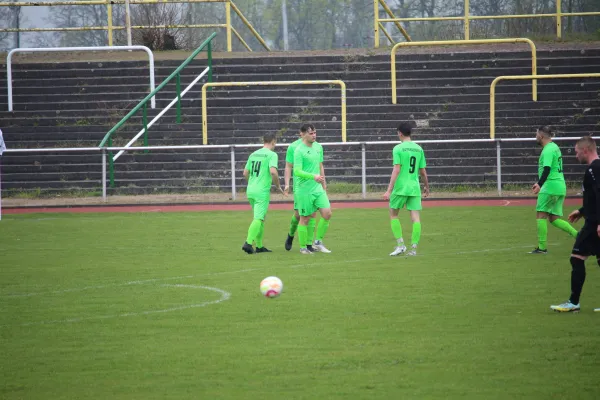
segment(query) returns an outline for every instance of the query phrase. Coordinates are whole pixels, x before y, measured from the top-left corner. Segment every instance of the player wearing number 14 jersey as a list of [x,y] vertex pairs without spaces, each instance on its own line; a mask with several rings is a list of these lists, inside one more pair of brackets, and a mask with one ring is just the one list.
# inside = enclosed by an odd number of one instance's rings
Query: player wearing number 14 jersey
[[421,233],[420,212],[422,208],[421,199],[420,176],[424,185],[424,196],[427,197],[429,193],[429,185],[425,168],[426,164],[425,157],[423,150],[419,145],[411,141],[411,126],[407,123],[401,123],[397,130],[401,143],[395,146],[393,150],[393,169],[388,188],[383,197],[390,202],[391,229],[398,243],[390,256],[394,256],[407,252],[402,235],[402,229],[398,216],[399,210],[405,207],[410,211],[412,226],[411,249],[407,254],[416,255],[417,246],[419,242]]
[[[276,138],[275,134],[266,134],[263,139],[264,147],[252,153],[249,157],[243,173],[248,182],[247,191],[247,198],[253,210],[253,220],[249,228],[246,241],[242,247],[242,250],[249,254],[257,253],[272,252],[263,245],[264,222],[270,201],[270,190],[273,183],[279,192],[283,193],[280,184],[277,170],[278,160],[278,155],[273,151],[276,144]],[[252,247],[253,241],[256,245],[256,250]]]
[[563,214],[563,205],[566,195],[566,186],[563,171],[562,155],[559,147],[552,141],[553,133],[551,129],[547,126],[540,126],[536,133],[536,142],[543,148],[539,158],[538,169],[538,182],[533,185],[532,189],[533,193],[538,195],[536,207],[536,219],[537,227],[538,245],[530,254],[547,254],[547,224],[546,219],[549,219],[552,225],[568,233],[573,237],[577,237],[577,230],[572,227],[568,222],[560,218]]

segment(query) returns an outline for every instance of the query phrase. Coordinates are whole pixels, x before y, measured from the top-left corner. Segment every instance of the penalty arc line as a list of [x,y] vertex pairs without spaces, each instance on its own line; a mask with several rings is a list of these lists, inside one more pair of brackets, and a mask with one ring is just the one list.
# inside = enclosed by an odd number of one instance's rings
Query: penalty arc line
[[[23,326],[46,325],[57,324],[74,323],[84,321],[109,319],[123,317],[128,317],[155,314],[164,313],[188,309],[204,307],[210,305],[220,303],[227,300],[231,297],[231,293],[218,288],[200,285],[169,284],[165,284],[160,286],[171,287],[201,289],[215,292],[222,295],[219,299],[196,304],[191,304],[173,307],[165,309],[155,310],[150,310],[139,312],[133,312],[109,315],[101,315],[86,317],[34,322],[19,324],[15,326]],[[14,326],[16,325],[0,325],[0,327],[5,327]]]

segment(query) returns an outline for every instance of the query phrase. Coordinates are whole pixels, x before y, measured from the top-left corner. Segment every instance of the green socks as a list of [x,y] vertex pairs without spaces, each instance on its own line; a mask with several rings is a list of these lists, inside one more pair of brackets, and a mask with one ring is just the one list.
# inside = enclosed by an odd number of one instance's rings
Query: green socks
[[538,244],[538,248],[541,250],[546,250],[547,248],[547,224],[546,219],[536,219],[537,226]]
[[[322,241],[326,233],[329,226],[329,220],[327,220],[323,218],[321,218],[318,225],[316,237],[316,240]],[[314,223],[313,221],[313,225],[314,227]]]
[[295,215],[293,215],[291,220],[290,225],[289,236],[294,236],[298,226],[299,221],[300,220],[296,219]]
[[411,242],[413,246],[417,245],[419,243],[421,234],[421,224],[420,222],[417,222],[413,223]]
[[400,222],[397,218],[392,218],[390,221],[393,234],[396,240],[402,239],[402,230]]
[[264,223],[265,222],[261,221],[260,228],[258,234],[255,239],[257,249],[258,248],[262,248],[263,246],[264,228]]
[[570,225],[567,221],[561,219],[557,219],[552,222],[552,225],[566,232],[573,237],[577,236],[578,231]]
[[257,238],[261,230],[261,228],[263,224],[261,220],[255,219],[254,219],[250,225],[248,231],[246,242],[251,245]]
[[307,226],[301,225],[300,224],[297,228],[299,238],[299,242],[300,248],[306,248],[308,236],[308,230]]
[[[390,221],[392,231],[395,238],[399,243],[402,241],[402,230],[400,221],[396,218],[392,218]],[[421,234],[421,222],[416,222],[412,224],[412,231],[411,242],[413,245],[417,245],[419,243]]]
[[313,237],[314,239],[315,231],[316,219],[314,218],[310,218],[307,225],[307,245],[312,245]]

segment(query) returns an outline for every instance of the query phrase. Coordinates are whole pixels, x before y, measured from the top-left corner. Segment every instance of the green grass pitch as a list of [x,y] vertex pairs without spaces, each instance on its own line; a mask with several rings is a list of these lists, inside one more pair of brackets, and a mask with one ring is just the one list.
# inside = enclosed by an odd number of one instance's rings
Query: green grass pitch
[[[423,233],[418,257],[388,257],[394,246],[387,209],[336,209],[325,242],[333,254],[299,255],[296,240],[291,253],[282,249],[291,212],[271,210],[266,221],[265,245],[275,251],[270,254],[247,255],[241,251],[250,219],[250,212],[99,214],[46,214],[4,217],[0,224],[0,399],[529,399],[600,399],[600,314],[592,311],[600,305],[600,271],[594,260],[587,261],[588,273],[580,314],[556,314],[548,306],[568,300],[570,271],[569,254],[573,241],[564,233],[549,225],[549,255],[528,255],[536,245],[535,212],[531,207],[426,208],[422,214]],[[269,274],[282,278],[285,292],[277,299],[262,298],[258,285]],[[410,240],[410,224],[406,211],[401,215],[405,238]]]

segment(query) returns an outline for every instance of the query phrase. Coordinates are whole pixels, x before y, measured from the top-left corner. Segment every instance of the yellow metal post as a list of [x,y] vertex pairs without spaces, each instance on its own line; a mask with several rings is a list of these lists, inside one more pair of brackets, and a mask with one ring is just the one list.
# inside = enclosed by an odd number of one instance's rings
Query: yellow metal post
[[379,48],[380,41],[379,32],[379,10],[378,6],[379,0],[374,0],[374,46],[375,48]]
[[341,113],[341,119],[342,141],[346,142],[347,135],[346,122],[347,113],[346,112],[346,86],[344,82],[340,80],[317,80],[313,81],[265,81],[243,82],[207,82],[202,87],[202,118],[203,140],[204,145],[208,144],[207,121],[207,95],[206,97],[207,88],[211,87],[252,86],[269,86],[304,85],[315,85],[320,84],[339,85],[341,90],[341,104],[342,108]]
[[495,90],[497,83],[503,80],[508,80],[553,79],[582,78],[600,78],[600,73],[589,73],[585,74],[560,74],[538,75],[501,76],[496,77],[491,84],[490,89],[490,138],[495,139]]
[[[392,103],[397,105],[396,72],[396,52],[399,47],[412,46],[425,46],[448,45],[468,45],[485,44],[508,43],[526,43],[530,46],[532,55],[532,75],[537,75],[537,50],[535,44],[530,39],[524,38],[511,38],[507,39],[487,39],[465,40],[432,41],[414,42],[403,42],[395,44],[391,51],[391,71]],[[537,80],[532,80],[532,97],[533,101],[537,101]]]
[[[233,2],[230,2],[232,10],[239,16],[242,21],[248,28],[253,34],[255,37],[267,51],[271,51],[271,50],[264,40],[251,24],[245,17]],[[243,42],[243,41],[239,35],[237,35],[239,39]],[[245,46],[251,51],[249,47],[246,44]],[[232,27],[233,32],[235,33],[235,31]]]
[[[393,21],[395,25],[404,37],[405,37],[406,41],[411,41],[412,39],[411,38],[406,31],[402,26],[397,20]],[[379,0],[385,12],[393,19],[395,19],[395,16],[392,11],[384,0]],[[379,23],[383,22],[379,19]]]
[[341,91],[341,108],[342,108],[341,112],[342,136],[342,142],[346,142],[347,138],[346,123],[346,86],[344,82],[342,81],[337,81],[340,85]]
[[202,92],[201,96],[202,100],[202,118],[203,140],[203,145],[207,145],[207,105],[206,107],[207,99],[207,92],[206,94],[207,85],[211,84],[212,83],[208,83],[202,86]]
[[556,30],[557,38],[561,40],[562,34],[562,9],[561,0],[556,0]]
[[225,2],[226,12],[226,29],[227,47],[227,51],[230,52],[232,51],[232,47],[231,18],[231,5],[230,1]]
[[469,0],[464,0],[464,9],[465,7],[464,16],[464,30],[465,40],[469,40],[470,38],[470,4]]
[[107,25],[108,29],[107,33],[108,37],[108,46],[113,46],[113,34],[112,13],[112,5],[111,0],[106,0],[107,12]]

